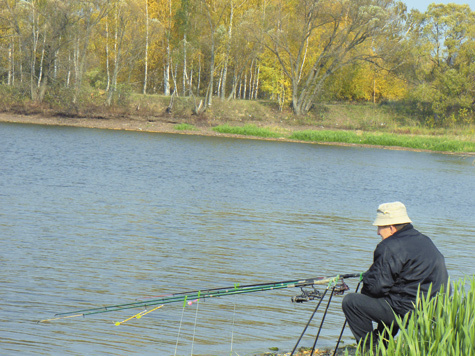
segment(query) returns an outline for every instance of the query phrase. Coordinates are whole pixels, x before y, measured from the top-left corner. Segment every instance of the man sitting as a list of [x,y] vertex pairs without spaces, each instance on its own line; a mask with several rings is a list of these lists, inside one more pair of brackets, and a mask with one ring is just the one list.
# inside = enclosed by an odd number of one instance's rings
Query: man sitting
[[[429,237],[422,234],[414,228],[407,214],[406,207],[400,202],[380,204],[377,210],[377,216],[373,224],[377,227],[377,234],[381,236],[382,240],[375,249],[373,263],[362,279],[363,287],[360,294],[352,293],[345,296],[342,303],[342,308],[349,326],[357,341],[364,340],[368,335],[366,348],[371,338],[375,344],[383,331],[385,325],[389,327],[393,324],[393,337],[398,331],[395,315],[402,316],[414,309],[419,287],[422,294],[427,294],[431,285],[431,296],[435,295],[449,280],[444,258]],[[377,323],[377,328],[373,330],[373,322]]]

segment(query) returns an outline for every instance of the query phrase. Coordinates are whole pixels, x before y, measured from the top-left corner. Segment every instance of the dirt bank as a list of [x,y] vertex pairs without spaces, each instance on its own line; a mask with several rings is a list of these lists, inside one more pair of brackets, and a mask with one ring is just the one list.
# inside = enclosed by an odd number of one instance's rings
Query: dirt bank
[[[194,123],[194,130],[177,130],[175,126],[183,122],[174,118],[134,116],[119,116],[97,117],[92,118],[63,116],[55,114],[51,115],[35,114],[29,115],[4,112],[0,114],[0,122],[10,123],[31,124],[58,126],[80,127],[86,128],[137,131],[148,132],[211,136],[227,137],[289,142],[299,142],[310,144],[312,142],[291,140],[286,138],[266,138],[218,133],[211,128],[221,123],[200,122]],[[321,142],[317,144],[362,147],[369,147],[396,150],[402,150],[422,152],[432,152],[428,150],[413,149],[401,147],[352,144],[342,143],[333,143]],[[296,126],[291,126],[279,125],[279,131],[290,133],[294,130],[315,130],[315,127]],[[471,153],[465,153],[461,155],[471,156],[475,155]],[[454,154],[449,152],[439,152],[446,154]],[[232,125],[236,123],[228,123]]]
[[[253,139],[264,139],[266,138],[248,137],[239,135],[225,134],[219,133],[212,130],[213,125],[200,123],[194,126],[195,130],[178,130],[174,127],[182,122],[175,120],[169,120],[162,118],[132,117],[105,117],[95,118],[52,116],[45,116],[40,114],[28,115],[5,113],[0,113],[0,122],[57,126],[63,126],[102,129],[120,130],[165,133],[211,136],[231,137]],[[294,140],[283,139],[271,139],[276,141],[283,140],[295,142]]]

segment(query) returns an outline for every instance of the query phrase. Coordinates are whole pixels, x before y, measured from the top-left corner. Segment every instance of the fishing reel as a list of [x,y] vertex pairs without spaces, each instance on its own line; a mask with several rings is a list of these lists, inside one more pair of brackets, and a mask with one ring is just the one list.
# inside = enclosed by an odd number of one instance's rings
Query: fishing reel
[[301,289],[302,294],[299,295],[291,298],[292,303],[301,303],[311,301],[316,299],[320,299],[323,297],[322,296],[319,290],[318,290],[313,286],[312,285],[312,290],[304,290],[302,286]]
[[[291,298],[291,301],[295,303],[301,303],[311,301],[317,299],[321,299],[323,294],[312,285],[312,290],[305,290],[302,286],[301,288],[302,294]],[[346,291],[350,289],[348,285],[341,279],[333,288],[333,295],[343,295]]]
[[342,280],[341,279],[340,283],[335,286],[333,293],[336,295],[343,295],[345,292],[346,291],[350,289],[348,285]]

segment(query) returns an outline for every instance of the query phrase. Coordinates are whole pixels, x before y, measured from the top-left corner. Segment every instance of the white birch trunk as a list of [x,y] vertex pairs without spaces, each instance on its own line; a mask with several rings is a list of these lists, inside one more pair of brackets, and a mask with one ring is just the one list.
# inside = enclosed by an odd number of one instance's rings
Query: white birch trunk
[[257,68],[257,72],[255,78],[256,79],[255,82],[256,82],[255,87],[254,96],[254,100],[257,100],[258,95],[259,81],[260,67],[258,64]]
[[172,7],[172,2],[173,1],[169,0],[169,16],[168,27],[166,37],[166,61],[164,69],[164,95],[169,96],[170,94],[170,81],[171,59],[171,52],[170,43],[171,29]]
[[238,99],[242,99],[242,77],[240,77],[239,80],[239,87],[237,97]]
[[219,95],[220,91],[221,93],[221,87],[223,75],[224,69],[223,67],[220,72],[219,79],[218,81],[216,93]]
[[251,63],[251,66],[249,72],[249,89],[248,100],[252,99],[253,85],[252,87],[253,81],[253,74],[254,58]]
[[39,67],[39,72],[37,84],[37,86],[39,89],[41,84],[43,73],[43,69],[45,53],[46,37],[46,27],[45,30],[43,37],[43,45],[41,53],[41,57]]
[[68,53],[68,68],[66,82],[66,87],[69,88],[70,86],[71,69],[71,54],[69,50]]
[[201,76],[201,52],[199,55],[199,66],[198,77],[197,90],[197,94],[198,96],[200,92]]
[[14,79],[13,70],[13,42],[12,40],[9,44],[8,49],[8,70],[7,85],[9,86],[13,85],[13,77]]
[[119,17],[119,13],[117,12],[121,11],[119,9],[116,13],[115,23],[114,44],[114,70],[112,80],[112,87],[113,87],[112,91],[115,91],[117,86],[117,77],[116,73],[117,73],[119,54],[118,52],[119,45],[118,41],[119,31],[118,21]]
[[220,93],[220,96],[223,100],[225,97],[226,86],[228,66],[231,48],[232,32],[233,23],[234,9],[234,1],[230,0],[230,16],[228,32],[228,36],[226,48],[226,55],[223,69],[222,78],[222,85]]
[[106,71],[107,79],[106,92],[108,92],[110,88],[111,77],[110,74],[110,62],[109,55],[110,57],[109,50],[109,33],[108,18],[106,18],[105,28],[106,32],[106,45],[105,49],[106,53]]
[[36,28],[36,15],[35,8],[36,7],[32,6],[32,34],[33,46],[31,55],[30,60],[30,93],[32,101],[37,99],[37,88],[34,83],[35,83],[36,62],[36,57],[38,41],[39,32]]
[[183,79],[182,83],[183,87],[183,96],[187,95],[186,94],[186,90],[187,74],[187,58],[186,33],[184,34],[183,43],[183,51],[184,55],[183,64]]
[[149,41],[149,21],[148,4],[148,0],[145,0],[145,4],[146,24],[146,29],[145,48],[144,69],[144,75],[143,94],[145,95],[147,94],[147,90],[148,72],[148,61]]
[[20,59],[19,62],[19,67],[20,79],[20,83],[23,83],[23,67],[21,59],[22,57],[22,51],[21,40],[19,37],[18,42],[18,47],[19,53],[18,58]]
[[54,70],[53,74],[55,79],[57,78],[58,70],[58,63],[59,53],[59,49],[58,49],[55,54],[54,62],[54,66],[53,70]]

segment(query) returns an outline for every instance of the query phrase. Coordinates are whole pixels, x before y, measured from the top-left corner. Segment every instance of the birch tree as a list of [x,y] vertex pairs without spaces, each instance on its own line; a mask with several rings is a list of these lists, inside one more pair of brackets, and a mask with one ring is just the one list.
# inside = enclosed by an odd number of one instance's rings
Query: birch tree
[[77,103],[82,86],[83,77],[86,70],[86,66],[90,41],[96,27],[109,10],[110,0],[78,0],[76,13],[78,17],[75,30],[78,35],[77,40],[77,56],[78,60],[77,65],[77,79],[75,82],[75,89],[73,99],[73,104]]
[[3,0],[3,4],[7,10],[9,24],[19,39],[22,47],[21,51],[26,57],[24,61],[28,63],[30,96],[32,100],[42,102],[50,83],[56,80],[55,73],[60,49],[67,48],[75,22],[76,10],[76,4],[73,0],[67,2],[54,0],[42,1],[11,1]]
[[[268,49],[277,59],[283,71],[292,83],[292,107],[295,114],[304,115],[309,111],[320,96],[328,78],[341,68],[360,60],[371,60],[376,57],[383,57],[385,53],[370,54],[358,50],[362,45],[374,38],[384,37],[393,47],[397,45],[398,40],[397,35],[400,31],[402,15],[405,11],[405,6],[392,0],[338,0],[334,1],[318,0],[299,0],[297,1],[276,1],[266,7],[266,19],[261,37],[256,39]],[[386,49],[392,47],[386,45]]]
[[208,27],[209,49],[209,80],[204,102],[204,109],[205,109],[212,105],[212,99],[214,92],[215,61],[216,57],[216,42],[217,30],[221,23],[225,14],[225,12],[229,4],[227,0],[200,0],[202,5],[202,10],[207,22]]
[[117,92],[121,73],[124,68],[127,69],[122,76],[122,80],[123,84],[130,84],[132,73],[136,72],[139,73],[137,63],[140,63],[143,55],[143,34],[140,30],[142,27],[140,5],[132,0],[124,0],[116,3],[112,13],[114,38],[112,62],[112,75],[111,82],[106,101],[106,105],[111,105],[113,96]]

